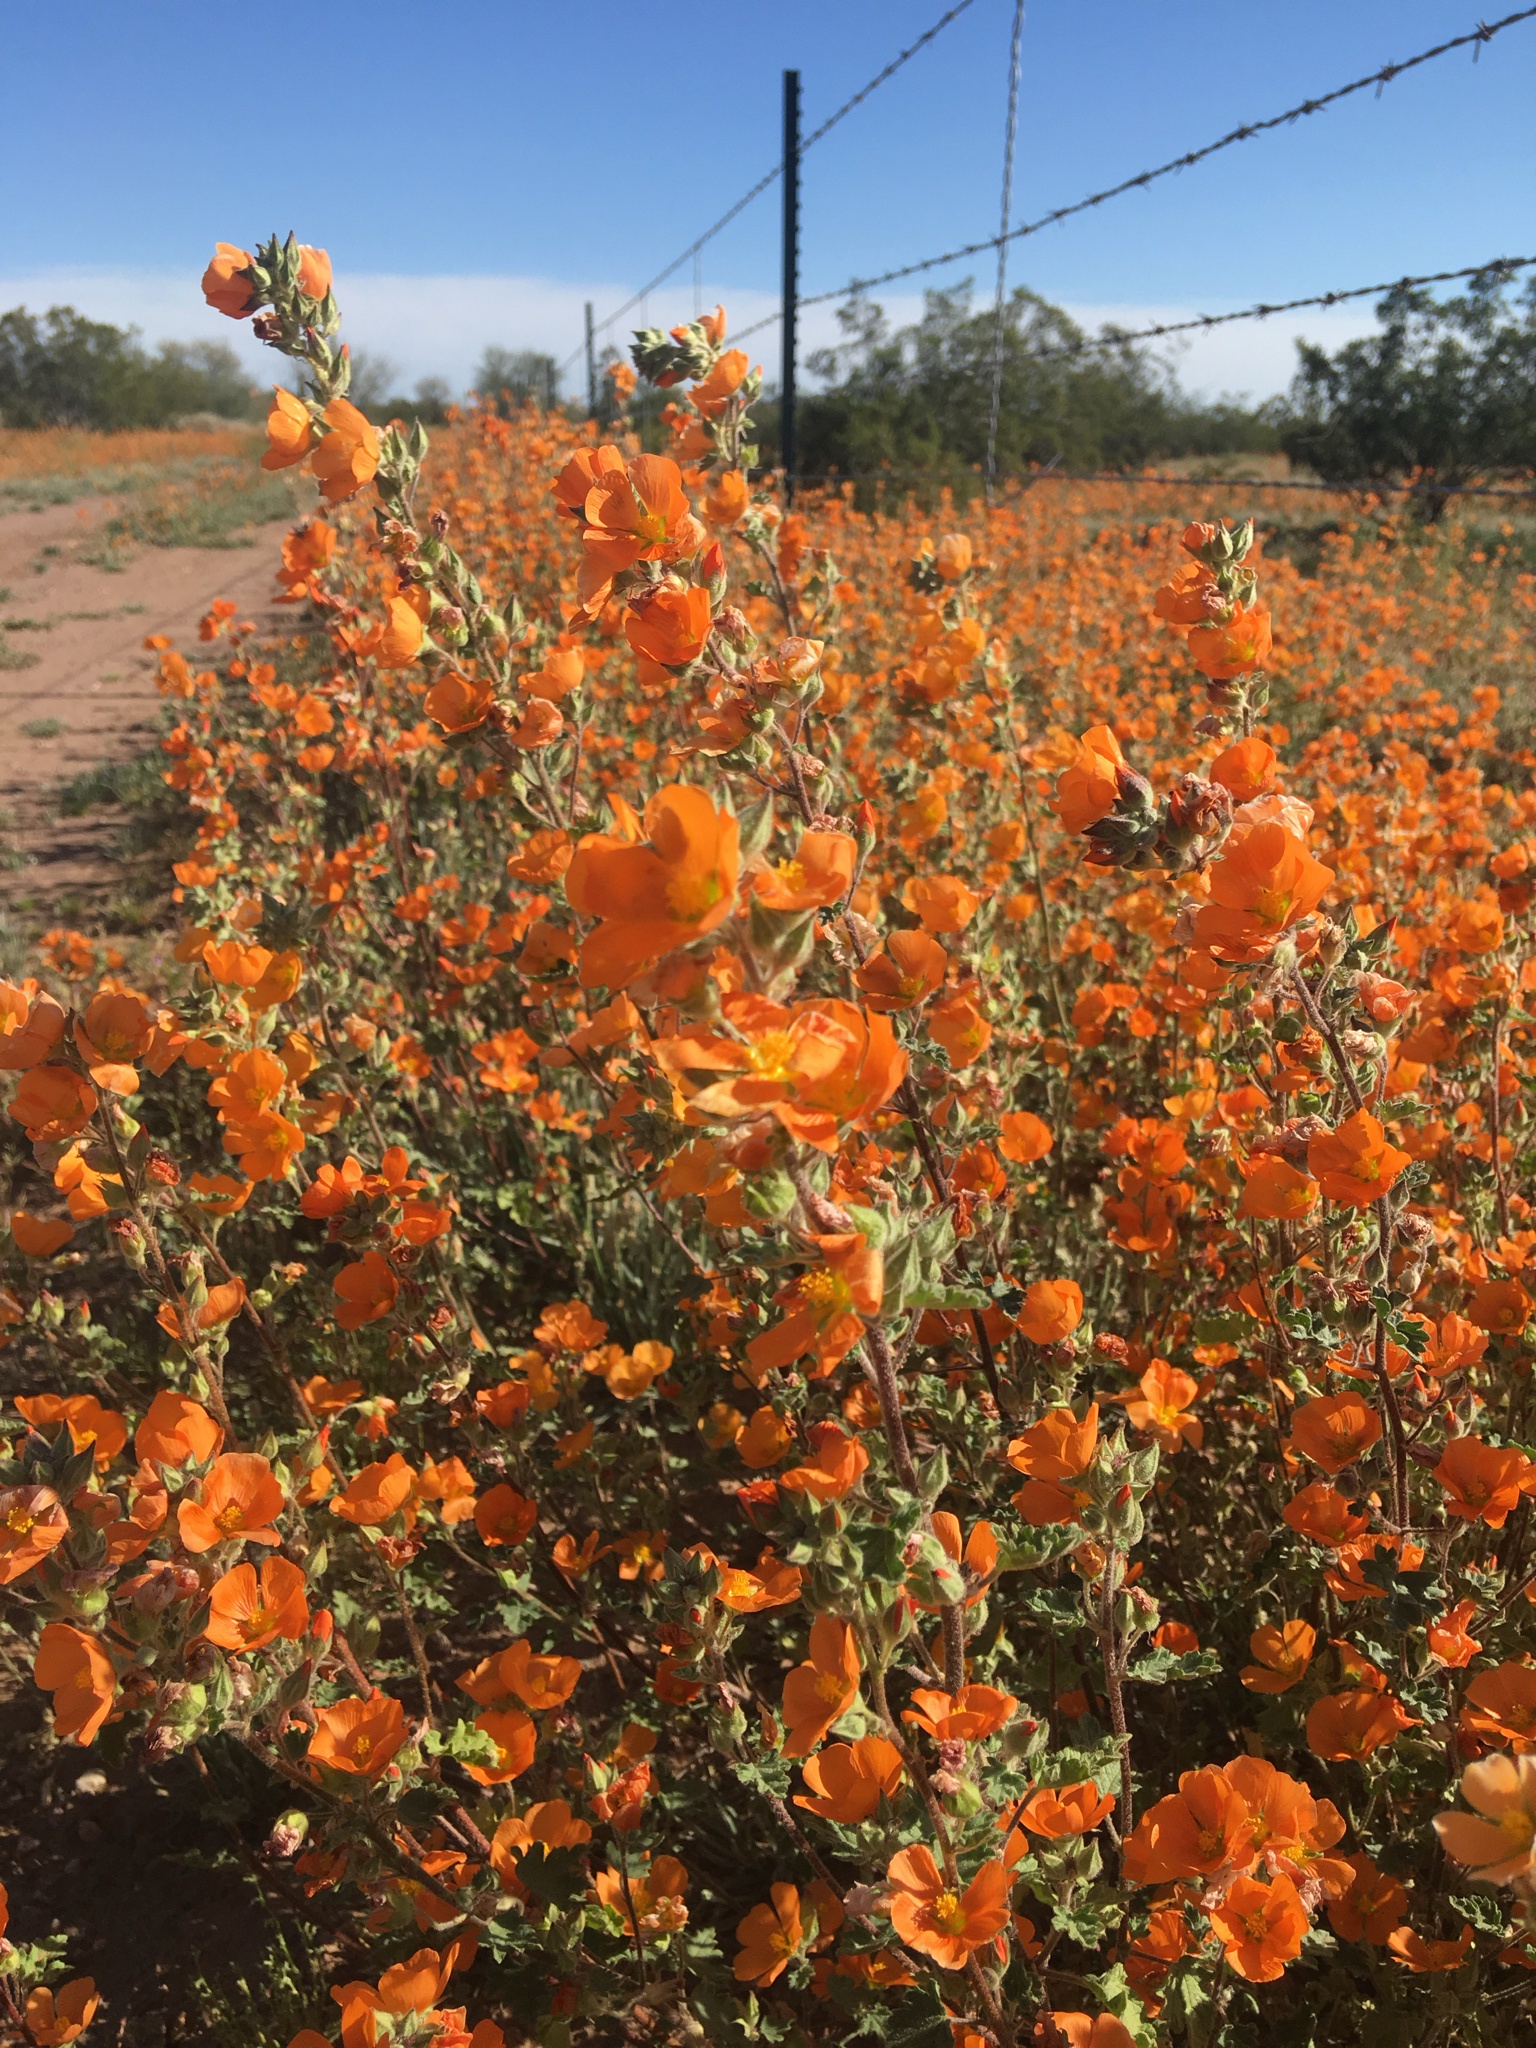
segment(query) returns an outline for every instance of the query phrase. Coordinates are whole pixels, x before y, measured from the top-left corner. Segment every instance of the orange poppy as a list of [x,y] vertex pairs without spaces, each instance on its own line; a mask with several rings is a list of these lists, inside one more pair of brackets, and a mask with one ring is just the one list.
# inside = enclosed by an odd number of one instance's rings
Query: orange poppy
[[851,886],[857,859],[857,842],[845,833],[808,831],[802,834],[794,853],[754,877],[754,894],[766,909],[783,912],[799,912],[841,903]]
[[926,1016],[928,1033],[944,1050],[953,1068],[960,1069],[970,1065],[986,1051],[993,1036],[993,1027],[968,996],[956,994],[934,1005]]
[[1090,729],[1075,744],[1076,756],[1058,776],[1051,806],[1067,833],[1080,834],[1109,815],[1115,804],[1125,763],[1121,748],[1111,728],[1102,725]]
[[135,1454],[141,1462],[179,1467],[189,1462],[203,1463],[215,1456],[223,1440],[223,1431],[203,1407],[194,1400],[167,1389],[156,1394],[134,1437]]
[[248,278],[242,274],[250,269],[254,260],[251,253],[235,245],[220,241],[216,243],[215,254],[203,274],[201,286],[207,304],[229,317],[242,318],[256,309],[257,300]]
[[1223,1944],[1225,1960],[1234,1972],[1249,1982],[1273,1982],[1298,1955],[1309,1926],[1307,1913],[1291,1878],[1281,1873],[1268,1884],[1247,1876],[1237,1876],[1221,1902],[1210,1910],[1211,1926]]
[[796,1794],[793,1802],[820,1817],[853,1826],[875,1815],[882,1798],[893,1800],[904,1772],[900,1753],[886,1738],[871,1735],[850,1743],[832,1743],[802,1763],[802,1777],[810,1795]]
[[315,447],[312,466],[323,496],[332,503],[347,500],[377,473],[380,451],[379,433],[360,411],[345,398],[335,398],[326,407],[322,416],[328,431]]
[[537,1725],[527,1714],[514,1707],[488,1709],[475,1718],[474,1728],[495,1745],[496,1755],[493,1763],[465,1762],[464,1769],[478,1782],[486,1786],[510,1782],[528,1768],[534,1760],[537,1742]]
[[315,437],[313,421],[308,407],[300,397],[279,387],[274,392],[266,423],[268,446],[261,458],[261,465],[265,470],[274,471],[293,466],[303,461],[314,446]]
[[869,1463],[868,1453],[856,1436],[848,1436],[836,1423],[824,1422],[812,1426],[808,1433],[813,1457],[807,1462],[780,1474],[779,1485],[790,1492],[800,1492],[821,1503],[842,1499],[859,1480]]
[[1468,1317],[1476,1327],[1495,1335],[1517,1335],[1523,1331],[1530,1318],[1532,1307],[1531,1298],[1518,1280],[1486,1280],[1475,1289],[1468,1307]]
[[1272,649],[1272,629],[1270,613],[1263,606],[1235,610],[1225,622],[1216,621],[1191,627],[1187,642],[1196,667],[1211,681],[1226,681],[1260,668]]
[[1302,1221],[1316,1207],[1320,1192],[1316,1181],[1275,1153],[1260,1153],[1243,1166],[1245,1183],[1237,1214],[1264,1220]]
[[485,1544],[492,1547],[522,1543],[532,1531],[537,1518],[537,1505],[506,1483],[500,1483],[487,1490],[477,1502],[475,1510],[476,1528]]
[[28,1573],[68,1535],[70,1524],[68,1512],[54,1491],[46,1485],[0,1486],[0,1585],[11,1583]]
[[1501,1528],[1536,1474],[1536,1468],[1519,1448],[1491,1446],[1474,1436],[1464,1435],[1450,1439],[1432,1475],[1446,1491],[1445,1509],[1452,1518],[1468,1521],[1481,1521],[1493,1528]]
[[117,1678],[102,1640],[62,1621],[49,1621],[42,1630],[33,1667],[34,1680],[40,1688],[54,1693],[54,1733],[60,1741],[72,1740],[85,1747],[91,1744],[111,1711],[117,1693]]
[[341,1268],[333,1280],[333,1290],[341,1305],[337,1311],[337,1320],[342,1329],[355,1330],[390,1314],[398,1298],[399,1282],[387,1258],[375,1249],[365,1250],[360,1259]]
[[83,1076],[60,1064],[41,1064],[26,1072],[9,1106],[9,1115],[24,1127],[27,1137],[35,1143],[49,1143],[72,1138],[82,1131],[96,1111],[99,1099],[96,1091]]
[[372,1463],[362,1468],[349,1483],[344,1493],[330,1501],[330,1512],[360,1527],[382,1527],[397,1515],[404,1514],[411,1525],[416,1519],[414,1500],[417,1484],[417,1473],[400,1453],[394,1453],[385,1461]]
[[1461,1935],[1455,1939],[1433,1940],[1425,1938],[1408,1926],[1400,1927],[1387,1938],[1387,1946],[1394,1959],[1416,1974],[1447,1973],[1460,1968],[1470,1952],[1474,1938],[1472,1925],[1464,1923]]
[[1382,1437],[1382,1425],[1376,1410],[1353,1392],[1311,1399],[1295,1410],[1289,1447],[1304,1454],[1330,1474],[1336,1474],[1353,1463]]
[[1370,1688],[1323,1696],[1309,1711],[1306,1723],[1308,1748],[1326,1760],[1359,1760],[1396,1739],[1399,1732],[1417,1724],[1393,1695]]
[[1015,1816],[1015,1824],[1048,1840],[1059,1840],[1087,1833],[1098,1826],[1115,1807],[1113,1794],[1100,1794],[1096,1782],[1089,1780],[1055,1787],[1040,1788],[1030,1794]]
[[1092,1463],[1098,1444],[1099,1406],[1093,1402],[1080,1421],[1070,1408],[1055,1409],[1008,1445],[1007,1462],[1029,1476],[1030,1483],[1013,1496],[1014,1503],[1031,1526],[1071,1521],[1090,1498],[1087,1489],[1072,1488],[1061,1483],[1081,1477]]
[[996,1937],[1008,1923],[1008,1874],[1000,1859],[986,1862],[961,1892],[953,1889],[925,1845],[915,1844],[897,1853],[886,1870],[890,1889],[886,1904],[894,1928],[903,1943],[936,1961],[943,1969],[960,1970],[974,1951]]
[[407,1734],[401,1702],[377,1690],[367,1699],[351,1697],[319,1710],[306,1753],[312,1762],[352,1775],[371,1778],[380,1775],[403,1744]]
[[716,1598],[725,1606],[737,1613],[755,1613],[794,1603],[800,1596],[804,1576],[800,1567],[783,1563],[770,1548],[760,1554],[756,1568],[724,1567]]
[[1299,838],[1280,823],[1268,822],[1253,826],[1209,871],[1210,899],[1196,914],[1195,935],[1198,945],[1238,962],[1264,959],[1280,935],[1313,911],[1334,879],[1334,871],[1315,861]]
[[1313,1484],[1303,1489],[1282,1511],[1282,1518],[1293,1530],[1321,1544],[1336,1548],[1353,1540],[1366,1526],[1366,1517],[1352,1512],[1347,1501],[1336,1489],[1322,1484]]
[[1197,1450],[1203,1444],[1203,1423],[1188,1411],[1200,1392],[1199,1382],[1161,1358],[1154,1359],[1138,1383],[1139,1394],[1123,1396],[1128,1420],[1137,1430],[1150,1435],[1164,1452],[1172,1456],[1186,1440]]
[[1009,1112],[1000,1118],[997,1148],[1002,1157],[1015,1164],[1026,1165],[1044,1157],[1052,1150],[1054,1139],[1050,1126],[1032,1112]]
[[906,908],[918,917],[925,931],[931,934],[958,932],[967,926],[979,906],[980,899],[960,878],[952,875],[925,876],[920,875],[910,878],[904,888],[902,900]]
[[285,1505],[282,1490],[266,1457],[245,1453],[225,1453],[217,1457],[194,1498],[183,1497],[176,1510],[180,1540],[187,1550],[198,1554],[225,1542],[254,1542],[275,1547],[282,1539],[270,1525]]
[[668,581],[632,595],[625,613],[624,628],[627,641],[636,653],[665,668],[683,668],[701,658],[713,624],[709,591],[702,586],[682,586]]
[[1362,1108],[1335,1129],[1315,1136],[1308,1143],[1308,1167],[1327,1199],[1345,1206],[1366,1207],[1381,1197],[1410,1162],[1410,1155],[1391,1145],[1377,1120]]
[[954,1695],[934,1689],[916,1688],[913,1692],[914,1707],[903,1711],[902,1720],[919,1726],[937,1741],[980,1741],[997,1732],[1013,1718],[1019,1704],[1015,1697],[983,1684],[966,1684]]
[[1471,1599],[1463,1599],[1426,1628],[1426,1639],[1432,1655],[1445,1667],[1455,1669],[1465,1668],[1483,1647],[1482,1642],[1472,1638],[1468,1632],[1470,1623],[1477,1611],[1477,1603]]
[[1519,1755],[1536,1749],[1536,1669],[1507,1660],[1491,1671],[1480,1672],[1467,1687],[1465,1720],[1474,1733],[1501,1743],[1508,1743]]
[[92,2021],[100,2002],[93,1978],[85,1977],[65,1982],[56,1993],[48,1986],[37,1986],[28,1993],[24,2009],[26,2031],[35,2048],[62,2048],[76,2039]]
[[241,1563],[218,1579],[209,1595],[210,1617],[203,1631],[208,1640],[223,1648],[244,1653],[263,1647],[280,1637],[292,1640],[304,1635],[309,1619],[303,1570],[283,1557],[271,1557],[261,1562],[259,1580],[255,1566]]
[[757,1904],[738,1924],[736,1932],[741,1947],[732,1967],[736,1981],[764,1986],[774,1983],[801,1948],[804,1938],[797,1886],[782,1882],[771,1885],[771,1903]]
[[658,791],[647,804],[644,818],[645,844],[627,836],[588,835],[580,841],[565,878],[567,900],[578,915],[600,920],[583,944],[579,963],[582,986],[624,987],[661,956],[713,931],[734,910],[739,863],[737,819],[717,809],[703,790],[675,783]]
[[1240,1670],[1240,1681],[1247,1689],[1268,1694],[1279,1694],[1292,1688],[1305,1675],[1313,1655],[1316,1641],[1316,1630],[1305,1621],[1295,1620],[1260,1628],[1250,1635],[1250,1652],[1257,1662]]
[[1142,1817],[1125,1845],[1122,1866],[1126,1881],[1138,1884],[1156,1884],[1250,1868],[1254,1860],[1251,1819],[1247,1804],[1220,1769],[1209,1766],[1180,1776],[1178,1792],[1156,1802]]
[[1083,1298],[1081,1287],[1071,1279],[1043,1280],[1035,1281],[1026,1291],[1023,1303],[1017,1317],[1017,1325],[1022,1334],[1035,1344],[1048,1345],[1059,1343],[1074,1332],[1082,1320]]
[[523,1853],[536,1845],[547,1849],[580,1847],[591,1840],[592,1830],[587,1822],[575,1816],[567,1801],[559,1798],[531,1804],[521,1815],[508,1815],[497,1827],[492,1843],[491,1865],[505,1884],[516,1879],[517,1865]]
[[877,1012],[898,1012],[913,1008],[942,985],[948,970],[949,956],[939,943],[923,931],[898,931],[888,935],[883,948],[874,951],[854,975],[856,984],[865,994],[868,1008]]
[[758,1376],[776,1368],[786,1368],[808,1354],[813,1358],[812,1376],[821,1377],[831,1372],[865,1335],[865,1319],[877,1315],[883,1299],[883,1255],[857,1232],[812,1237],[821,1257],[821,1263],[777,1293],[776,1302],[787,1311],[779,1321],[749,1341],[747,1361]]
[[857,1697],[861,1664],[857,1644],[850,1624],[823,1613],[812,1622],[808,1659],[791,1670],[784,1682],[782,1708],[785,1736],[782,1753],[789,1758],[807,1757]]

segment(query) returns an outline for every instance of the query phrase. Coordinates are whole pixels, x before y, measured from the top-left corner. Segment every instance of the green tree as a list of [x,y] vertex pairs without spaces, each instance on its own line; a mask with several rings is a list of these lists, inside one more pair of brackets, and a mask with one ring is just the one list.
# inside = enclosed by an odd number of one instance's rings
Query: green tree
[[136,331],[88,319],[70,307],[55,306],[39,317],[22,306],[0,315],[0,420],[12,427],[74,426],[105,429],[161,426],[189,413],[210,412],[226,417],[249,417],[254,407],[250,380],[230,347],[212,342],[164,343],[153,354],[145,350]]
[[537,350],[511,350],[491,345],[485,350],[475,376],[473,387],[483,400],[504,414],[519,409],[531,399],[550,409],[556,402],[557,368],[553,355]]
[[1380,332],[1347,343],[1333,354],[1304,341],[1281,440],[1288,454],[1327,477],[1388,482],[1418,471],[1426,510],[1434,517],[1445,505],[1444,489],[1472,480],[1536,468],[1536,285],[1529,286],[1513,308],[1507,300],[1507,276],[1494,269],[1473,280],[1464,295],[1439,301],[1423,288],[1399,288],[1385,295],[1377,309]]

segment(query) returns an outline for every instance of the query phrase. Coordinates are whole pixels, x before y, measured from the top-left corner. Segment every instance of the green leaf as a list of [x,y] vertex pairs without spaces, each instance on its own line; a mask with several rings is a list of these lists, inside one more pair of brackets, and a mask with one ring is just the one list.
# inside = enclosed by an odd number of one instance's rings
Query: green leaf
[[1163,1647],[1154,1647],[1134,1662],[1126,1672],[1127,1679],[1142,1683],[1161,1685],[1166,1683],[1215,1675],[1222,1667],[1218,1652],[1209,1649],[1178,1653]]
[[560,1910],[566,1910],[585,1892],[587,1875],[582,1859],[573,1847],[551,1848],[535,1842],[518,1860],[517,1877],[535,1898]]

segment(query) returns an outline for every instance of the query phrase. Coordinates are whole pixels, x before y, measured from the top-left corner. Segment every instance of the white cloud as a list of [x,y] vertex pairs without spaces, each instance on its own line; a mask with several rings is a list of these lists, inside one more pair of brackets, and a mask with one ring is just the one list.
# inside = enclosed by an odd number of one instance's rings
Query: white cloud
[[[483,275],[408,276],[383,273],[342,273],[336,282],[352,344],[387,356],[397,365],[402,390],[426,375],[444,376],[455,390],[468,388],[483,350],[490,345],[548,351],[560,361],[577,354],[563,386],[569,395],[580,390],[584,304],[592,300],[600,320],[629,295],[629,287],[611,282],[569,283],[545,278]],[[139,327],[148,341],[200,338],[232,342],[261,382],[273,377],[273,358],[249,337],[249,329],[206,308],[195,276],[160,271],[62,268],[0,278],[0,306],[70,304],[91,317]],[[1294,370],[1296,335],[1332,346],[1375,326],[1368,303],[1354,310],[1316,310],[1242,323],[1162,344],[1188,389],[1203,395],[1245,394],[1255,401],[1285,388]],[[1091,331],[1107,320],[1130,330],[1228,308],[1216,300],[1203,306],[1068,302],[1071,315]],[[619,342],[634,325],[690,318],[694,304],[691,286],[668,286],[612,330]],[[777,309],[776,293],[705,286],[702,304],[724,298],[737,331]],[[808,308],[801,319],[801,357],[840,339],[835,303]],[[881,299],[892,325],[908,323],[922,312],[920,293]],[[776,325],[751,337],[771,379],[777,378],[779,345]]]

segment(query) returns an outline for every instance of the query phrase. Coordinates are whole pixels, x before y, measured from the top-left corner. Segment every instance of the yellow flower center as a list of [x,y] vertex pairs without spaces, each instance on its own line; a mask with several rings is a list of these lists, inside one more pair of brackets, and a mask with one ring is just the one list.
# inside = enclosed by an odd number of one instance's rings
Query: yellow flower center
[[824,1315],[841,1306],[846,1292],[843,1284],[831,1270],[824,1268],[805,1274],[797,1285],[802,1302],[810,1309]]
[[792,858],[779,860],[775,870],[778,880],[786,891],[796,891],[804,887],[806,880],[806,872],[802,863]]
[[1292,891],[1274,888],[1258,892],[1252,905],[1252,911],[1262,922],[1277,929],[1284,925],[1289,914],[1292,901]]
[[1262,1909],[1240,1917],[1240,1923],[1251,1942],[1262,1945],[1268,1935],[1268,1926]]
[[1512,1849],[1527,1846],[1536,1836],[1536,1818],[1522,1807],[1513,1807],[1505,1810],[1499,1817],[1497,1825],[1509,1838]]
[[946,1890],[935,1899],[932,1909],[933,1922],[946,1933],[957,1934],[963,1932],[965,1924],[965,1915],[960,1896],[952,1891]]
[[213,1516],[214,1524],[227,1535],[240,1527],[242,1520],[242,1507],[237,1503],[230,1503]]
[[1201,1831],[1198,1838],[1198,1850],[1202,1859],[1209,1859],[1217,1854],[1223,1845],[1223,1838],[1217,1830],[1207,1828]]
[[715,871],[702,874],[680,874],[668,880],[666,891],[668,910],[673,922],[694,923],[702,920],[719,901],[722,893],[721,879]]
[[359,1762],[365,1762],[371,1754],[373,1743],[371,1738],[365,1734],[359,1734],[354,1738],[353,1751],[355,1760]]
[[263,1605],[258,1605],[247,1618],[245,1625],[246,1633],[252,1637],[265,1632],[274,1626],[277,1616]]
[[833,1671],[819,1673],[816,1680],[816,1691],[821,1698],[829,1703],[839,1700],[845,1691],[845,1680],[840,1672]]
[[748,1065],[753,1074],[762,1079],[780,1081],[786,1079],[790,1071],[795,1051],[795,1039],[788,1030],[769,1030],[752,1043],[747,1052]]
[[20,1507],[13,1507],[6,1516],[6,1527],[16,1536],[25,1537],[35,1525],[35,1517]]

